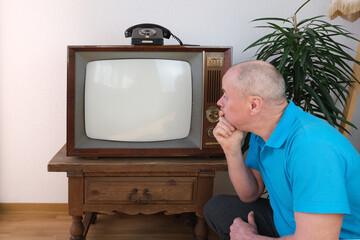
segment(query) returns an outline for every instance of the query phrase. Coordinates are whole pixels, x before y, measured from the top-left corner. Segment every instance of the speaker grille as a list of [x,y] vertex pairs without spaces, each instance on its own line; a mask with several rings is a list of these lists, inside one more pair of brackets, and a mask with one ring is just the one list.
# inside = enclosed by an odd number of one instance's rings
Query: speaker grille
[[217,102],[221,96],[221,70],[208,70],[207,73],[208,85],[207,83],[208,88],[207,89],[207,99],[206,97],[207,102]]

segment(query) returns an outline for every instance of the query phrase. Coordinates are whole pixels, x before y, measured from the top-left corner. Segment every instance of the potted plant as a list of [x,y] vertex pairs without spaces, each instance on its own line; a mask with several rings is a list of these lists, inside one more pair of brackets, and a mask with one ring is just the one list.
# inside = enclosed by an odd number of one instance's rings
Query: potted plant
[[[344,50],[349,48],[343,44],[337,42],[333,38],[344,37],[358,41],[352,34],[339,25],[333,25],[323,20],[323,16],[317,16],[297,22],[296,15],[310,0],[308,0],[299,8],[291,18],[261,18],[253,20],[253,22],[266,21],[266,25],[258,26],[258,28],[266,28],[272,31],[259,39],[246,48],[245,51],[251,48],[258,47],[256,54],[256,59],[267,61],[274,65],[283,76],[286,84],[286,91],[288,98],[308,112],[326,120],[332,125],[340,129],[344,129],[339,122],[344,122],[354,127],[356,127],[345,119],[342,110],[346,102],[347,88],[353,84],[352,78],[359,82],[354,76],[352,68],[347,64],[352,63],[360,64]],[[336,104],[338,100],[340,104]]]

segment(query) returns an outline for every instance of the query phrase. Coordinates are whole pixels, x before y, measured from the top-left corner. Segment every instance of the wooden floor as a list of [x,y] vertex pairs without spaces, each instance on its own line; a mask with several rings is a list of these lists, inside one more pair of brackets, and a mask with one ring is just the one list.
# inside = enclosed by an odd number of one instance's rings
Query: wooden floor
[[[108,215],[98,214],[96,223],[91,225],[90,229],[87,236],[87,240],[142,240],[194,240],[190,219],[188,214],[166,216],[162,214],[150,215],[139,215],[133,216],[121,214],[122,215]],[[23,212],[0,212],[0,240],[62,240],[69,239],[69,231],[71,223],[71,217],[65,213]],[[214,232],[210,231],[209,240],[221,240]]]

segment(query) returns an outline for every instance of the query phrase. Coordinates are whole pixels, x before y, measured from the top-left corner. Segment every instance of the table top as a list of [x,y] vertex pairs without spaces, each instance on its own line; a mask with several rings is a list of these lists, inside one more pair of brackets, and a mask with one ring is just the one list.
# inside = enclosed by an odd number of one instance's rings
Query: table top
[[141,171],[152,172],[167,172],[190,171],[195,171],[199,170],[204,171],[227,171],[227,165],[225,157],[198,158],[196,157],[168,157],[160,158],[162,157],[150,158],[106,158],[90,159],[78,157],[66,157],[66,145],[64,145],[55,155],[48,164],[48,172],[64,172],[71,171],[94,172],[137,172]]

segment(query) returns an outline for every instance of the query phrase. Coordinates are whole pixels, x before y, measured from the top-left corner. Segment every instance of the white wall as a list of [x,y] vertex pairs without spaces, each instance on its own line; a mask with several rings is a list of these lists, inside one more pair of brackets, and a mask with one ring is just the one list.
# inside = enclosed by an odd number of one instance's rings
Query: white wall
[[[47,163],[52,157],[65,143],[66,107],[66,45],[79,45],[94,44],[99,45],[130,44],[130,39],[125,39],[123,33],[126,28],[135,24],[146,22],[153,22],[167,27],[185,43],[192,44],[233,46],[233,63],[248,60],[252,57],[254,52],[241,53],[245,48],[263,34],[263,30],[255,29],[255,24],[249,22],[254,18],[270,16],[290,17],[300,5],[300,1],[274,0],[261,0],[255,1],[233,0],[214,1],[210,0],[184,0],[180,1],[162,0],[123,0],[119,1],[113,0],[0,0],[0,202],[67,202],[67,179],[65,173],[47,173]],[[313,1],[300,12],[298,19],[327,13],[328,1]],[[350,31],[359,33],[360,21],[350,24],[338,18],[335,22],[344,25]],[[221,176],[216,183],[216,192],[222,192],[224,184]],[[360,140],[359,131],[356,131],[352,140],[359,150]],[[356,49],[355,42],[345,41],[346,44]],[[165,40],[165,44],[177,44],[176,40]]]

